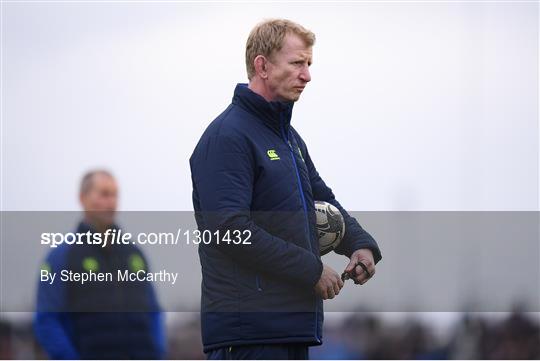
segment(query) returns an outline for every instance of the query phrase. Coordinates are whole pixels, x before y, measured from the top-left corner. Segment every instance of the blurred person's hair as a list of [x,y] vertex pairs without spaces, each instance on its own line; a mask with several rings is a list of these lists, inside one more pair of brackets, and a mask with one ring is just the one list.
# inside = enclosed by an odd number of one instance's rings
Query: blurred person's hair
[[284,39],[287,34],[293,34],[298,36],[304,41],[307,46],[313,46],[315,42],[315,34],[302,26],[296,23],[286,19],[270,19],[257,24],[252,30],[249,35],[246,46],[246,66],[249,81],[255,74],[254,60],[259,54],[269,58],[276,52],[282,48]]
[[114,177],[110,171],[103,169],[96,169],[88,171],[84,174],[81,180],[80,185],[80,194],[86,194],[92,189],[94,181],[95,176],[98,175],[103,175],[111,178],[114,179]]

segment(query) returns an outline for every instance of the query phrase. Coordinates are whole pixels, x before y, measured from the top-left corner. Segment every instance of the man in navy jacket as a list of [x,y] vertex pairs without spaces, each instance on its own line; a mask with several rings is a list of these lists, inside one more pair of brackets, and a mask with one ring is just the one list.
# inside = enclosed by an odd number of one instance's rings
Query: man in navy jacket
[[335,271],[321,262],[313,201],[320,200],[334,204],[343,214],[346,224],[345,237],[335,251],[351,259],[345,270],[357,283],[363,284],[372,277],[381,254],[376,242],[343,208],[318,174],[305,143],[290,123],[294,104],[311,78],[309,70],[315,35],[292,21],[278,19],[263,22],[253,29],[247,41],[246,60],[249,84],[237,84],[231,105],[208,126],[197,145],[190,160],[193,185],[193,201],[198,229],[212,235],[211,242],[202,242],[199,247],[203,278],[201,319],[204,350],[210,359],[308,359],[308,346],[322,344],[323,300],[335,297],[343,286],[343,282]]
[[[51,359],[161,359],[165,357],[166,341],[163,320],[153,287],[150,283],[124,282],[91,282],[83,284],[65,281],[61,281],[57,278],[53,283],[39,281],[34,329],[36,338]],[[108,272],[115,273],[119,270],[128,270],[135,272],[142,269],[147,270],[147,262],[141,251],[133,244],[126,245],[110,244],[105,247],[91,244],[75,245],[63,244],[49,252],[42,269],[59,274],[63,269],[77,273],[88,272]],[[117,200],[117,185],[112,175],[105,170],[89,171],[81,181],[80,200],[85,212],[85,217],[76,230],[79,234],[103,232],[108,229],[117,229],[114,223]]]

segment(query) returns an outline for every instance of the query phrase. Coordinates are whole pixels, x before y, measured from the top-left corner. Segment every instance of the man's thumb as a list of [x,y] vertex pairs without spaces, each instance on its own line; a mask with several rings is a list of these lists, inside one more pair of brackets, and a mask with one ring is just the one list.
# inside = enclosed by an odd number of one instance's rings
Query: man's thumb
[[349,273],[353,271],[356,265],[356,261],[352,259],[351,259],[349,263],[345,269],[345,272]]

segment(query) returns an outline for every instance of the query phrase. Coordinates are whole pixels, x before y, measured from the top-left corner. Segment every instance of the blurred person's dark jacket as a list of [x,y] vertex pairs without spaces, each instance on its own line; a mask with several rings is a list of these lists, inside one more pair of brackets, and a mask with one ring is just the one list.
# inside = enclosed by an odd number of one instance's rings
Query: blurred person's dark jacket
[[[163,321],[152,285],[148,282],[127,282],[115,281],[117,270],[129,270],[135,272],[142,268],[147,270],[147,261],[135,245],[110,245],[106,246],[86,244],[82,245],[71,245],[63,244],[50,252],[43,267],[57,274],[55,281],[52,285],[45,282],[39,282],[37,302],[37,311],[34,322],[34,329],[37,339],[50,358],[57,359],[162,359],[165,355],[165,338]],[[113,282],[88,282],[84,284],[58,280],[63,269],[79,272],[97,271],[113,273]],[[94,232],[90,226],[80,222],[76,233]]]

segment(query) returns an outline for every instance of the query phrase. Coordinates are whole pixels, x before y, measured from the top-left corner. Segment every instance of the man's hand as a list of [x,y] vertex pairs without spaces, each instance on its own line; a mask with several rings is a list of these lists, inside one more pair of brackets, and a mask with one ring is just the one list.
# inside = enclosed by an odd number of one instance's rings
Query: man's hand
[[331,268],[323,263],[323,270],[320,279],[314,287],[317,294],[324,299],[333,299],[337,294],[338,296],[340,289],[344,286],[343,282],[338,274]]
[[[375,273],[375,264],[373,254],[370,249],[365,248],[357,250],[351,255],[349,263],[345,269],[344,273],[349,274],[356,284],[360,284],[362,285],[368,281]],[[358,263],[360,262],[365,265],[368,272]]]

